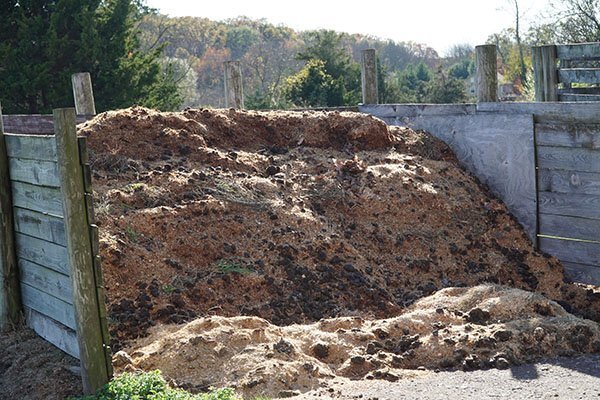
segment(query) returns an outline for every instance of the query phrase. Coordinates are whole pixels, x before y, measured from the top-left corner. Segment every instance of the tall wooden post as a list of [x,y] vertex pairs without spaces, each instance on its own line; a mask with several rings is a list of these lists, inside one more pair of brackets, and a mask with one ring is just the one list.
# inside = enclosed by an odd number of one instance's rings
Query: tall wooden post
[[98,282],[94,267],[94,254],[90,230],[90,224],[84,189],[85,180],[76,130],[76,114],[73,108],[53,110],[58,164],[63,201],[64,220],[71,279],[73,288],[73,304],[75,312],[75,323],[80,352],[83,386],[85,393],[93,393],[107,382],[111,374],[107,361],[106,343],[104,341],[103,328],[100,316],[100,306],[97,291]]
[[545,101],[546,95],[544,88],[544,76],[542,64],[542,50],[540,46],[532,47],[532,58],[533,74],[535,93],[535,102],[541,102]]
[[95,103],[93,93],[91,78],[90,74],[87,71],[82,73],[77,73],[72,75],[72,85],[76,111],[77,115],[95,115],[96,113]]
[[21,312],[21,305],[19,285],[19,275],[15,252],[13,211],[11,193],[11,187],[8,166],[8,158],[3,126],[2,119],[2,111],[0,105],[0,331],[4,331],[8,329],[19,320]]
[[476,86],[477,102],[497,102],[498,100],[497,90],[498,86],[497,71],[497,52],[496,45],[481,45],[476,47]]
[[362,51],[362,72],[361,76],[362,80],[362,100],[363,104],[378,104],[378,91],[377,68],[376,49],[367,49]]
[[541,53],[543,77],[543,81],[545,96],[545,101],[550,102],[554,102],[558,101],[558,83],[557,60],[556,45],[541,46]]
[[224,63],[225,101],[226,108],[227,107],[242,109],[244,108],[243,85],[241,67],[240,61],[228,61]]

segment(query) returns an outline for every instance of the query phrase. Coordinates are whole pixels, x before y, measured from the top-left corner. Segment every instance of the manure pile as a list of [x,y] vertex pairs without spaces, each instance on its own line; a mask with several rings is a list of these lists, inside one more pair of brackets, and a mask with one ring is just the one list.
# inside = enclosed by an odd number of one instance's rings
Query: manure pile
[[[188,328],[198,335],[195,326],[248,326],[248,339],[222,339],[223,352],[231,361],[227,384],[276,395],[264,382],[244,384],[246,371],[232,352],[245,352],[243,343],[264,343],[276,336],[288,337],[292,350],[292,360],[305,376],[310,364],[317,368],[316,377],[339,374],[350,377],[384,377],[374,358],[385,368],[443,367],[479,368],[495,364],[494,355],[512,364],[545,353],[580,324],[587,341],[583,345],[562,344],[552,353],[599,351],[595,325],[566,313],[600,321],[600,294],[593,290],[564,282],[563,268],[557,260],[536,252],[518,223],[507,213],[506,207],[461,168],[446,145],[426,133],[388,126],[376,118],[356,113],[294,112],[257,112],[226,110],[187,110],[181,113],[161,113],[139,107],[101,114],[80,128],[80,134],[87,135],[94,175],[95,207],[101,234],[101,251],[114,347],[139,346],[131,340],[147,335],[152,325],[187,322],[200,317],[219,316],[192,322]],[[479,290],[505,293],[502,285],[540,294],[517,292],[519,300],[546,305],[527,309],[522,321],[543,321],[541,330],[555,332],[544,346],[514,332],[510,339],[494,338],[497,326],[485,328],[477,345],[454,334],[459,324],[472,309],[479,308],[487,318],[480,325],[515,322],[518,314],[498,318],[476,302],[487,298],[470,298],[468,309],[443,304],[483,283]],[[323,341],[332,354],[341,353],[333,362],[316,356],[301,332],[321,332],[328,323],[335,327]],[[136,364],[163,368],[157,357],[139,351]],[[180,378],[190,386],[216,385],[212,377],[191,374],[200,381]],[[387,338],[416,337],[411,345],[389,348]],[[302,327],[278,328],[294,324],[308,324],[337,316],[345,319]],[[340,340],[339,330],[352,332],[356,329],[367,332]],[[365,358],[356,347],[363,336],[365,352],[377,350]],[[185,336],[185,327],[158,328]],[[429,345],[435,330],[443,344]],[[442,356],[419,355],[430,347]],[[200,351],[205,351],[206,343],[193,339]],[[364,358],[363,363],[352,364],[353,356]],[[511,296],[494,296],[501,303]],[[543,320],[560,318],[548,326]],[[257,317],[228,320],[220,317]],[[498,307],[517,307],[509,302]],[[380,338],[375,329],[387,332]],[[154,335],[147,340],[163,340]]]

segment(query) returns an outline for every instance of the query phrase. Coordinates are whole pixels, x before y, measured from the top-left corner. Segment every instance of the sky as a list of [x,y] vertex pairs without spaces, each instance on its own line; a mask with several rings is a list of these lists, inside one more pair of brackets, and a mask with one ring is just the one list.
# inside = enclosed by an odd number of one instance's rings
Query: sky
[[[320,29],[331,29],[342,32],[368,34],[381,38],[399,41],[412,41],[429,45],[443,56],[452,45],[468,43],[474,46],[485,43],[486,38],[491,34],[514,25],[514,2],[510,0],[419,0],[371,1],[309,0],[293,1],[251,0],[200,1],[180,0],[148,0],[147,4],[165,14],[172,16],[194,16],[220,20],[242,16],[258,19],[263,18],[272,23],[286,25],[297,30]],[[533,21],[539,18],[540,11],[547,5],[548,0],[518,0],[522,16],[522,23],[526,27]]]

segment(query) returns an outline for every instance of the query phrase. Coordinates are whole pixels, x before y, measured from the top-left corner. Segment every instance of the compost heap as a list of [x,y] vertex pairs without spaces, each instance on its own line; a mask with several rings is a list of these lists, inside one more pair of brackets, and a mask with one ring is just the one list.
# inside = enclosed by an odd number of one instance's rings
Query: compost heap
[[[495,364],[493,350],[503,341],[499,357],[510,363],[525,361],[525,354],[543,355],[566,336],[585,336],[584,344],[567,341],[551,353],[599,351],[597,326],[571,315],[600,320],[600,294],[593,289],[565,283],[563,269],[558,260],[536,252],[518,223],[507,212],[506,207],[459,166],[448,146],[426,133],[387,125],[375,118],[357,113],[295,112],[256,112],[229,110],[190,109],[180,113],[161,113],[139,107],[101,114],[79,128],[88,139],[94,182],[96,215],[101,234],[101,249],[114,348],[118,350],[160,323],[180,323],[207,316],[231,317],[250,316],[259,318],[202,318],[185,327],[165,328],[147,339],[171,348],[185,344],[166,346],[169,332],[202,351],[217,346],[216,357],[230,354],[228,384],[259,392],[266,383],[246,382],[244,368],[232,354],[248,345],[269,342],[276,336],[286,337],[283,351],[264,349],[264,358],[292,357],[294,368],[301,375],[339,374],[358,378],[384,367],[482,367]],[[478,324],[508,323],[522,317],[529,328],[552,332],[546,344],[528,340],[528,329],[495,339],[496,324],[484,328],[477,342],[466,333],[470,310],[479,309],[486,317]],[[480,304],[487,298],[472,298],[461,307],[450,307],[470,289],[448,289],[426,298],[443,288],[472,287],[482,284],[497,284],[539,293],[545,297],[494,286],[480,286],[478,290],[505,293],[494,298],[512,319],[497,316]],[[381,338],[372,356],[384,352],[384,356],[352,363],[359,341]],[[301,335],[312,332],[336,358],[331,363],[308,350],[314,340]],[[168,369],[156,354],[139,351],[137,364]],[[216,342],[210,338],[211,328],[237,332],[238,327],[248,334]],[[180,378],[193,386],[214,385],[219,370],[215,374]],[[354,317],[304,326],[280,328],[291,324],[306,324],[333,317]],[[443,343],[425,345],[443,328],[451,333],[434,337]],[[208,328],[208,341],[191,338]],[[354,332],[340,345],[340,330]],[[425,354],[429,347],[442,356]],[[268,389],[274,395],[282,387]]]

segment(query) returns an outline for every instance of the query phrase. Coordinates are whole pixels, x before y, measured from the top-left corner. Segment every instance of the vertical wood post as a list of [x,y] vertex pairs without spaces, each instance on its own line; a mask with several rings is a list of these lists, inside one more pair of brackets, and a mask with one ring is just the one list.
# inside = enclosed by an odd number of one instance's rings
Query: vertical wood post
[[363,104],[378,104],[378,89],[377,68],[376,49],[367,49],[362,51],[361,75],[362,81],[362,100]]
[[72,86],[75,104],[75,107],[77,115],[95,115],[96,113],[95,103],[93,93],[91,78],[90,74],[87,71],[82,73],[77,73],[72,75]]
[[537,46],[532,48],[532,58],[533,74],[535,94],[535,102],[541,102],[545,101],[546,95],[544,88],[544,77],[542,63],[542,51],[541,47]]
[[558,101],[558,83],[557,60],[556,45],[541,46],[543,81],[545,96],[545,101],[550,102],[554,102]]
[[225,105],[232,108],[243,109],[244,107],[243,85],[242,78],[241,65],[239,61],[228,61],[224,63],[225,73],[224,71],[225,97]]
[[497,102],[498,100],[497,90],[498,86],[497,71],[497,52],[496,45],[481,45],[476,47],[476,86],[477,102]]
[[76,331],[79,344],[83,386],[85,393],[93,393],[108,381],[111,374],[107,366],[103,329],[99,312],[100,306],[97,295],[97,285],[94,267],[94,257],[90,233],[84,186],[84,176],[76,131],[75,108],[57,109],[53,111],[56,140],[58,165],[63,199],[64,222],[73,291]]
[[8,166],[8,159],[2,120],[2,111],[0,105],[0,332],[8,329],[19,320],[21,313],[21,305],[19,285],[19,277],[18,268],[16,260],[14,240],[14,227],[10,180]]

